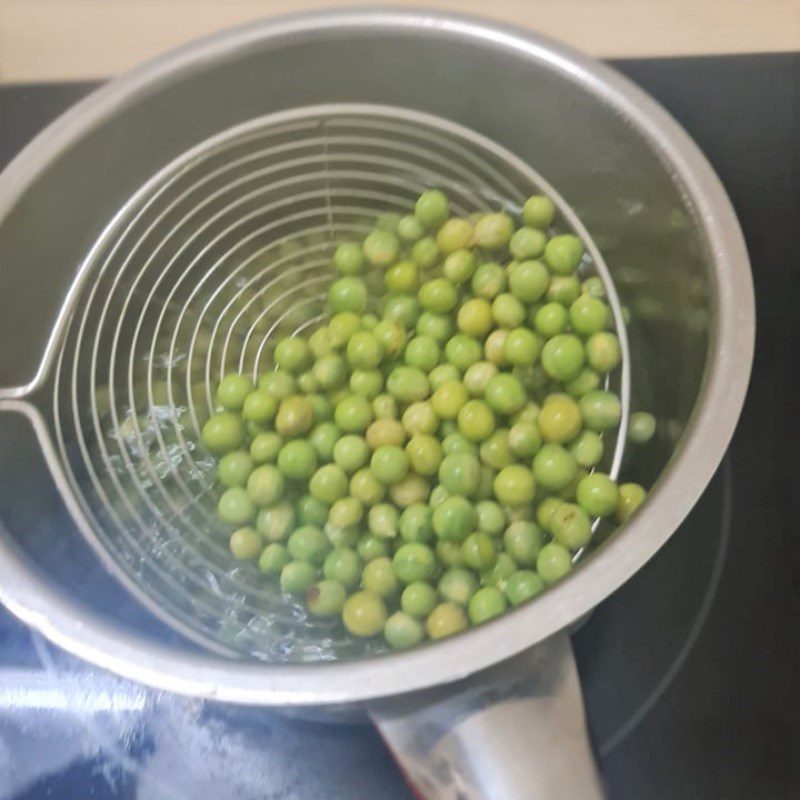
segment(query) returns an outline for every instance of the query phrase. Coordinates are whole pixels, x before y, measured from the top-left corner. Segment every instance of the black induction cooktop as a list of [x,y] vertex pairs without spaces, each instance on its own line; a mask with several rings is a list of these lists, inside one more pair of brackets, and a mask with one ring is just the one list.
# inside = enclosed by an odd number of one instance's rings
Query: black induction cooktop
[[[750,251],[757,295],[758,330],[754,371],[741,422],[725,460],[695,510],[666,547],[638,575],[604,603],[574,637],[591,729],[610,800],[789,800],[800,795],[800,481],[794,471],[800,438],[800,380],[797,373],[800,335],[800,55],[782,55],[621,61],[614,64],[659,99],[690,132],[716,168],[736,207]],[[0,800],[77,799],[269,798],[273,800],[408,800],[411,796],[376,733],[369,726],[337,726],[290,719],[262,709],[229,707],[150,691],[68,657],[0,610]],[[90,83],[0,87],[0,165],[5,164],[35,132],[91,88]]]

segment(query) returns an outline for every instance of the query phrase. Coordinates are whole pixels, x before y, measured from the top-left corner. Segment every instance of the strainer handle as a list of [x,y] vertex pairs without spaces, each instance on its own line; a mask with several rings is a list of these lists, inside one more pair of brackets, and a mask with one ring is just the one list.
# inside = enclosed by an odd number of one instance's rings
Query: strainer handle
[[589,742],[579,680],[568,633],[564,631],[512,660],[453,685],[384,701],[370,709],[374,721],[420,800],[602,800],[605,796]]

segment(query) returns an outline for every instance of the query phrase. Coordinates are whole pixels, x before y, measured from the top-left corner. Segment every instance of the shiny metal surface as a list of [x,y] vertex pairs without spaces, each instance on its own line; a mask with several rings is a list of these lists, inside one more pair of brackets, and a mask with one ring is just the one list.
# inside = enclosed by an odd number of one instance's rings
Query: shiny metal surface
[[[339,104],[309,107],[256,118],[197,145],[147,181],[113,218],[85,259],[49,341],[40,385],[4,391],[19,401],[23,391],[43,397],[37,407],[53,431],[45,452],[60,491],[81,509],[75,520],[106,565],[149,610],[203,646],[223,654],[251,656],[274,662],[331,660],[381,653],[382,644],[343,636],[339,626],[307,615],[305,607],[262,576],[254,565],[234,560],[217,517],[216,459],[202,447],[202,426],[213,408],[217,382],[229,371],[246,372],[256,379],[271,367],[275,338],[308,333],[326,318],[325,297],[334,276],[330,263],[335,248],[341,241],[364,238],[380,214],[407,214],[426,185],[444,188],[458,216],[503,207],[518,215],[526,197],[545,191],[559,207],[558,227],[581,235],[587,251],[581,274],[597,274],[603,282],[620,340],[622,364],[609,379],[622,402],[623,415],[604,469],[616,478],[624,451],[630,390],[627,339],[619,301],[602,257],[572,210],[536,172],[502,148],[467,129],[432,116],[385,106]],[[366,276],[377,296],[382,290],[382,272],[374,271]]]
[[[296,666],[234,662],[108,619],[103,609],[72,599],[71,588],[40,573],[23,531],[4,531],[0,564],[0,598],[17,614],[67,649],[137,680],[176,691],[248,703],[327,704],[374,698],[458,679],[521,651],[581,616],[638,569],[661,546],[694,503],[721,458],[736,421],[748,379],[753,345],[753,297],[746,252],[729,201],[703,156],[660,107],[611,70],[533,35],[434,13],[358,12],[306,16],[246,27],[177,51],[116,81],[89,98],[35,140],[0,179],[0,289],[20,299],[4,321],[32,329],[21,347],[0,352],[3,370],[22,386],[31,380],[29,365],[39,361],[62,299],[88,249],[106,225],[109,209],[118,208],[152,173],[200,141],[262,113],[334,100],[383,103],[434,113],[469,126],[537,167],[575,210],[602,251],[622,299],[632,309],[632,402],[654,409],[661,423],[648,478],[659,479],[644,511],[581,564],[570,577],[534,603],[466,635],[412,652],[350,663]],[[16,397],[6,394],[3,407],[28,413],[41,442],[46,440],[46,421]],[[35,307],[35,326],[21,318]]]

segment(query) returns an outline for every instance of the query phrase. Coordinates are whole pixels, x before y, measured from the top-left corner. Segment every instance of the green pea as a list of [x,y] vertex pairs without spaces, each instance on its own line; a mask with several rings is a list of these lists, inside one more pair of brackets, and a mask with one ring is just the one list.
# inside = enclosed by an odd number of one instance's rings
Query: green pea
[[569,314],[567,310],[561,303],[555,302],[548,302],[539,308],[536,312],[533,318],[533,323],[537,333],[546,338],[551,338],[565,331],[569,322]]
[[551,526],[554,539],[563,546],[571,550],[577,550],[587,545],[591,538],[591,524],[589,518],[583,508],[573,503],[564,502],[554,510],[551,520]]
[[320,388],[318,383],[311,370],[307,370],[299,375],[297,379],[298,388],[302,394],[312,394],[318,392]]
[[390,394],[399,402],[408,403],[426,399],[430,393],[430,387],[427,375],[417,368],[406,366],[398,366],[391,371],[387,380],[387,388]]
[[348,433],[364,433],[373,420],[374,416],[370,401],[362,395],[351,394],[340,401],[335,408],[334,417],[336,424],[341,431]]
[[323,573],[327,579],[338,581],[347,588],[353,588],[359,584],[362,570],[362,563],[357,553],[349,547],[336,547],[327,555],[323,564]]
[[400,245],[397,237],[392,231],[378,229],[371,232],[365,239],[363,245],[363,251],[366,258],[372,266],[387,267],[393,263],[399,255]]
[[365,331],[358,331],[349,338],[346,349],[349,365],[355,369],[372,369],[378,366],[382,361],[384,354],[383,346],[378,338],[372,333]]
[[247,452],[239,450],[228,453],[220,460],[217,470],[217,476],[220,482],[225,486],[229,488],[235,486],[244,486],[254,466],[253,460]]
[[606,474],[595,472],[586,476],[579,481],[576,488],[576,499],[579,505],[590,515],[594,517],[603,517],[613,515],[617,510],[619,498],[617,485]]
[[260,553],[263,546],[263,542],[260,536],[253,528],[248,526],[239,528],[231,534],[229,544],[231,553],[236,559],[243,560],[250,560],[256,558]]
[[589,336],[603,330],[608,323],[610,315],[609,310],[605,302],[586,294],[581,294],[571,305],[569,311],[570,323],[574,332],[584,336]]
[[463,303],[457,312],[457,327],[464,334],[479,338],[487,335],[493,327],[492,307],[486,299],[478,297],[470,299]]
[[585,368],[580,371],[576,377],[564,384],[564,388],[569,395],[576,398],[579,398],[586,394],[599,388],[601,381],[599,374],[592,369]]
[[510,465],[499,472],[494,482],[494,493],[497,499],[501,504],[512,507],[519,507],[530,503],[534,498],[536,491],[536,483],[533,472],[522,465]]
[[447,196],[439,190],[431,189],[433,190],[427,190],[420,195],[415,205],[414,215],[421,224],[429,229],[437,229],[447,220],[450,214],[450,208]]
[[449,253],[444,261],[443,268],[443,272],[446,278],[453,284],[461,284],[465,283],[471,279],[475,271],[477,266],[474,254],[465,248]]
[[312,405],[314,412],[314,417],[317,422],[330,421],[333,416],[333,407],[330,399],[326,396],[319,394],[311,394],[308,398]]
[[[436,474],[443,459],[442,448],[437,438],[430,435],[422,434],[415,434],[409,441],[405,448],[406,464],[406,472],[409,465],[418,475],[431,476]],[[380,448],[375,452],[375,456],[379,452]],[[383,480],[379,475],[379,480]]]
[[432,522],[435,533],[439,538],[451,541],[463,541],[477,526],[477,514],[473,505],[465,498],[458,496],[449,496],[434,508]]
[[317,452],[311,442],[301,439],[297,439],[286,443],[278,455],[277,465],[280,470],[287,478],[298,480],[310,478],[317,468]]
[[503,532],[506,524],[506,516],[501,506],[490,500],[485,500],[480,502],[476,505],[477,521],[477,525],[478,531],[485,533],[491,536],[496,536]]
[[506,362],[512,365],[532,365],[537,360],[541,347],[540,341],[536,334],[526,328],[521,327],[508,331],[503,348],[503,355]]
[[470,365],[465,371],[463,381],[465,387],[469,395],[473,397],[483,397],[486,389],[490,380],[498,374],[498,369],[496,365],[488,361],[479,361]]
[[365,310],[367,303],[367,287],[360,278],[352,276],[345,276],[334,281],[328,292],[328,303],[333,312],[346,312],[361,313]]
[[256,528],[260,535],[268,542],[280,542],[286,539],[295,526],[295,510],[287,503],[281,503],[269,508],[264,508],[259,511],[256,520]]
[[407,259],[396,264],[387,270],[384,276],[384,283],[388,292],[394,294],[410,294],[416,292],[419,287],[419,279],[420,271],[419,266],[414,262]]
[[407,294],[397,294],[388,296],[384,302],[383,314],[386,319],[393,320],[403,326],[404,329],[410,329],[414,327],[421,313],[421,308],[417,298]]
[[442,451],[444,455],[450,455],[456,453],[469,453],[473,455],[478,455],[478,449],[474,443],[470,441],[460,433],[456,432],[447,436],[442,443]]
[[370,470],[379,481],[385,485],[389,485],[400,481],[407,474],[409,467],[409,459],[403,449],[395,445],[382,445],[375,450],[370,461]]
[[357,547],[357,552],[362,561],[366,563],[389,554],[389,547],[388,540],[374,535],[363,536],[358,542]]
[[342,613],[342,620],[348,632],[355,636],[362,638],[368,638],[376,635],[383,630],[387,617],[385,605],[379,595],[369,591],[361,591],[353,594],[345,601]]
[[536,523],[544,530],[550,532],[552,516],[554,512],[564,501],[557,497],[548,497],[539,503],[536,509]]
[[265,464],[255,468],[248,478],[247,485],[247,493],[252,503],[258,506],[271,506],[278,502],[283,496],[285,489],[285,480],[281,472],[274,466],[270,464]]
[[312,615],[320,617],[327,617],[340,615],[347,597],[344,585],[337,580],[325,579],[314,584],[307,590],[306,605]]
[[296,502],[295,506],[297,519],[300,524],[307,525],[323,526],[327,519],[329,509],[327,505],[311,495],[307,494],[300,497]]
[[509,248],[513,257],[521,262],[527,259],[536,259],[544,253],[547,240],[545,235],[542,231],[532,227],[525,226],[517,230],[510,239]]
[[370,509],[368,516],[368,527],[370,532],[374,535],[383,538],[396,538],[398,533],[399,514],[396,508],[392,505],[384,503],[376,505]]
[[652,438],[655,433],[656,427],[656,421],[654,416],[646,412],[639,411],[632,413],[629,420],[628,433],[628,440],[636,444],[645,444]]
[[421,503],[415,503],[404,509],[399,519],[399,529],[401,537],[408,542],[428,542],[433,538],[432,511],[430,507]]
[[401,446],[405,441],[406,437],[406,433],[402,424],[395,419],[378,419],[373,422],[366,431],[366,440],[368,444],[373,450],[383,445],[394,445]]
[[252,460],[255,464],[260,464],[270,462],[275,462],[284,442],[283,438],[274,432],[264,432],[259,434],[254,437],[250,445],[249,453]]
[[329,512],[328,521],[333,527],[344,529],[345,528],[353,528],[359,524],[362,520],[364,511],[361,501],[354,497],[345,497],[337,500],[332,504]]
[[253,384],[251,380],[248,376],[239,374],[228,374],[221,380],[216,393],[216,402],[228,411],[237,411],[241,409],[245,399],[253,388]]
[[499,264],[492,262],[480,265],[476,270],[471,281],[471,288],[474,295],[490,300],[492,300],[507,289],[508,281],[508,277],[505,269]]
[[504,415],[512,415],[523,407],[527,398],[524,388],[516,377],[507,373],[500,373],[491,378],[486,385],[484,395],[486,403],[492,410]]
[[455,307],[458,298],[456,289],[450,282],[444,279],[437,278],[424,283],[421,287],[418,294],[419,301],[423,308],[434,313],[445,313],[450,311]]
[[576,377],[583,367],[585,360],[585,352],[583,344],[579,338],[572,334],[559,334],[548,340],[544,345],[541,352],[541,362],[545,372],[550,378],[559,381],[568,381]]
[[310,436],[310,442],[319,458],[323,461],[330,461],[333,456],[334,449],[341,436],[341,431],[333,422],[322,422],[313,429]]
[[404,612],[417,619],[423,619],[427,617],[436,605],[437,595],[436,590],[429,584],[425,582],[414,582],[406,586],[401,595],[401,607]]
[[634,483],[626,483],[620,485],[618,491],[618,499],[617,518],[620,522],[624,522],[633,515],[644,501],[646,497],[646,490],[641,486]]
[[296,392],[296,380],[290,373],[275,371],[262,376],[259,380],[258,389],[272,396],[278,401],[285,399]]
[[522,208],[522,218],[525,225],[542,230],[544,230],[552,224],[555,214],[555,207],[551,199],[544,195],[534,195],[527,199]]
[[437,365],[431,370],[428,377],[431,388],[434,393],[440,389],[444,385],[452,382],[459,383],[461,378],[461,372],[455,365],[447,363]]
[[516,564],[510,556],[504,552],[499,552],[495,562],[490,568],[481,571],[481,584],[485,586],[494,586],[503,591],[509,578],[518,569]]
[[419,219],[413,215],[405,215],[398,221],[397,232],[400,238],[406,242],[412,243],[417,241],[425,235],[425,228]]
[[423,640],[425,633],[423,626],[419,621],[402,611],[398,611],[391,615],[386,621],[383,632],[386,642],[394,649],[398,650],[407,649],[418,644]]
[[361,536],[361,531],[356,527],[340,527],[329,522],[324,525],[324,530],[326,537],[331,545],[335,548],[347,547],[351,548],[356,546]]
[[347,494],[348,486],[347,476],[339,466],[334,464],[328,464],[319,468],[310,479],[309,488],[311,495],[321,502],[330,505]]
[[283,591],[292,594],[304,594],[317,579],[319,573],[318,569],[314,565],[304,561],[290,561],[281,569],[279,582]]
[[522,422],[515,423],[509,430],[508,435],[508,446],[513,455],[519,458],[531,458],[537,453],[542,444],[542,437],[536,424],[532,422]]
[[368,468],[362,468],[353,474],[350,480],[349,490],[351,495],[359,500],[366,506],[376,505],[382,501],[385,495],[385,488],[374,476]]
[[436,640],[454,635],[467,629],[468,625],[468,620],[461,607],[456,604],[446,602],[438,605],[431,613],[426,622],[426,629],[430,639]]
[[297,436],[308,431],[314,423],[314,409],[310,400],[306,397],[295,395],[281,401],[275,420],[276,431],[281,435],[287,437]]
[[562,445],[551,443],[543,446],[533,458],[533,475],[540,486],[547,491],[559,491],[573,482],[577,475],[577,464],[574,458]]
[[446,420],[453,420],[457,418],[458,413],[468,400],[469,395],[465,386],[459,380],[449,380],[437,388],[431,397],[430,406],[438,418]]
[[307,342],[299,337],[281,339],[275,347],[274,356],[275,363],[281,368],[293,373],[299,373],[309,368],[313,360],[313,355]]
[[261,390],[254,390],[247,395],[242,406],[242,417],[246,420],[262,425],[269,423],[275,417],[278,407],[278,401],[271,395]]
[[351,434],[343,436],[336,441],[332,453],[335,463],[347,473],[352,473],[364,466],[368,463],[370,455],[370,449],[365,439],[361,436]]
[[375,399],[382,391],[384,387],[384,381],[383,376],[380,370],[376,369],[363,370],[359,369],[353,371],[350,377],[349,385],[351,392],[365,397],[370,401]]
[[406,346],[404,354],[405,361],[409,366],[418,368],[426,372],[431,370],[438,364],[440,356],[440,349],[438,343],[432,337],[424,336],[418,336],[411,339]]
[[571,305],[581,294],[581,285],[578,279],[572,275],[554,275],[551,279],[547,291],[547,299],[551,301],[558,302],[565,306]]
[[460,567],[452,567],[444,572],[438,583],[438,593],[446,600],[465,607],[474,593],[478,588],[478,581],[470,570]]
[[400,585],[393,569],[391,559],[387,557],[378,557],[368,562],[363,569],[361,579],[362,588],[384,598],[392,597],[399,591]]
[[550,270],[559,275],[568,275],[574,271],[582,260],[584,251],[583,244],[577,236],[569,234],[552,237],[545,247],[544,258]]
[[268,575],[279,575],[285,565],[290,562],[291,558],[286,547],[279,543],[273,543],[264,548],[259,557],[258,562],[259,571],[263,574]]
[[495,470],[499,470],[511,465],[514,460],[509,444],[509,433],[507,429],[499,429],[494,433],[480,445],[480,455],[482,462]]
[[537,558],[536,570],[546,585],[550,585],[561,579],[570,571],[572,564],[569,550],[557,542],[551,542],[543,547]]
[[590,469],[596,466],[600,463],[603,455],[603,442],[601,437],[596,433],[592,431],[582,431],[576,439],[569,445],[569,450],[579,467]]
[[582,283],[582,293],[601,299],[605,299],[606,295],[605,288],[602,279],[598,276],[593,275],[585,279]]
[[550,276],[546,267],[542,262],[535,260],[522,260],[512,266],[509,270],[508,281],[511,292],[517,299],[524,303],[534,303],[546,294],[550,280]]
[[469,603],[468,610],[470,621],[475,625],[481,624],[499,616],[506,611],[507,607],[506,598],[500,590],[492,586],[488,586],[480,589],[474,594]]
[[319,566],[323,563],[331,548],[330,544],[322,531],[314,526],[306,525],[298,528],[289,536],[287,547],[290,554],[295,561],[304,561]]
[[315,359],[318,359],[333,352],[337,344],[334,336],[327,327],[321,327],[314,331],[310,336],[308,342]]
[[524,306],[517,297],[510,293],[504,293],[497,296],[492,303],[491,308],[491,313],[494,320],[498,326],[505,328],[514,328],[520,326],[525,320],[526,312]]
[[545,586],[544,582],[537,572],[530,570],[519,570],[509,577],[505,585],[505,592],[508,599],[512,606],[517,606],[531,599],[539,594],[544,590]]
[[439,251],[446,255],[454,252],[458,250],[467,249],[473,245],[475,235],[473,226],[468,220],[459,218],[452,218],[444,222],[437,232],[436,240]]
[[535,566],[537,556],[543,546],[542,535],[538,526],[533,522],[520,520],[509,525],[505,532],[503,540],[505,549],[509,556],[518,564],[525,566]]
[[509,242],[514,234],[514,222],[508,214],[498,212],[484,215],[476,222],[474,232],[475,242],[478,247],[489,250],[495,250],[505,247]]
[[444,568],[451,568],[463,566],[460,543],[453,541],[440,540],[436,542],[435,549],[438,561]]
[[487,439],[493,432],[495,428],[495,415],[488,404],[479,400],[469,400],[460,410],[457,417],[459,432],[469,440],[477,442]]
[[333,265],[338,272],[344,275],[355,275],[361,272],[364,260],[364,255],[362,249],[357,243],[346,242],[339,245],[334,253],[333,260]]
[[440,483],[445,486],[451,495],[461,495],[467,497],[473,496],[477,490],[480,478],[480,463],[474,455],[465,453],[457,453],[445,457],[441,462],[438,473]]
[[434,340],[439,344],[443,344],[453,335],[455,328],[453,321],[449,316],[442,314],[436,314],[429,311],[424,311],[420,316],[416,324],[416,333],[421,336],[427,336]]
[[390,357],[398,354],[402,349],[405,343],[406,335],[405,329],[400,323],[393,319],[384,319],[377,323],[375,327],[372,331],[372,335],[379,341],[383,348],[385,355]]
[[508,331],[504,329],[496,329],[487,338],[484,344],[484,356],[487,361],[497,366],[502,366],[506,365],[505,350],[505,343],[508,335]]
[[412,246],[410,254],[412,260],[423,269],[430,269],[439,261],[440,253],[434,236],[425,236],[419,240]]
[[469,535],[462,544],[461,549],[463,562],[469,567],[475,570],[480,571],[490,568],[495,562],[497,555],[493,541],[487,534],[477,532]]
[[475,338],[462,334],[456,334],[448,340],[445,346],[445,355],[448,361],[462,371],[481,360],[482,354],[482,348],[480,342]]
[[621,404],[618,397],[610,392],[598,390],[589,392],[580,398],[579,405],[585,427],[596,432],[601,432],[613,429],[619,424],[621,416]]
[[212,415],[203,426],[202,435],[204,444],[212,452],[216,454],[224,454],[239,449],[244,442],[245,434],[244,424],[239,416],[231,412],[223,412]]
[[402,582],[407,584],[430,579],[436,571],[437,563],[433,550],[427,544],[416,542],[409,542],[400,546],[392,559],[392,565],[395,574]]
[[581,429],[582,421],[581,412],[578,404],[570,397],[560,394],[549,396],[542,407],[537,422],[538,427],[542,437],[546,442],[565,443],[576,437]]
[[586,343],[586,360],[591,368],[605,374],[614,369],[621,362],[621,352],[619,340],[615,334],[603,331],[590,336]]

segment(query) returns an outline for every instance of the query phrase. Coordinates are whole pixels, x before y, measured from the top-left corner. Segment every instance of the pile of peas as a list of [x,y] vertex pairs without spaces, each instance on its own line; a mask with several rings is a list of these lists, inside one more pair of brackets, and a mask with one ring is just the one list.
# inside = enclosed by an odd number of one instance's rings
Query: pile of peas
[[[329,322],[309,335],[281,339],[274,348],[274,370],[260,377],[257,388],[246,374],[224,376],[215,395],[219,409],[202,428],[205,446],[220,457],[218,517],[230,531],[230,550],[236,558],[255,561],[263,574],[277,578],[284,593],[303,596],[310,615],[339,618],[353,637],[383,636],[393,649],[445,637],[486,621],[534,597],[569,572],[574,553],[589,544],[593,518],[628,519],[644,500],[645,490],[635,483],[617,484],[598,469],[604,454],[604,435],[620,425],[620,398],[604,389],[604,377],[620,363],[620,348],[599,278],[579,279],[577,271],[585,253],[580,239],[571,234],[551,235],[555,206],[546,196],[532,196],[523,206],[521,227],[505,212],[453,217],[444,193],[429,189],[418,198],[414,213],[400,218],[383,216],[362,243],[341,243],[332,258],[337,277],[328,290]],[[369,313],[365,272],[382,272],[381,316]],[[633,414],[628,438],[643,443],[653,435],[655,422],[648,413]]]

